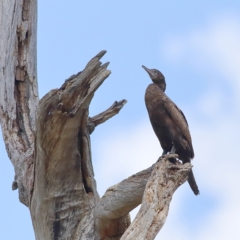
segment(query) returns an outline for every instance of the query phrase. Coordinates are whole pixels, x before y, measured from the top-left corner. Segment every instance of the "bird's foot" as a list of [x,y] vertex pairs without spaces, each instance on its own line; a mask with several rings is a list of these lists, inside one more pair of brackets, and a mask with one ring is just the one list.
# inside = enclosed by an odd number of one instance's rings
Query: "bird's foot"
[[168,158],[169,161],[174,164],[177,165],[177,160],[178,159],[174,158],[170,157],[172,158]]
[[[176,165],[179,165],[179,160],[177,160],[177,156],[178,158],[177,154],[176,156],[169,157],[168,160],[172,163]],[[172,147],[172,148],[170,152],[168,153],[171,155],[175,155],[176,149],[173,144]]]
[[168,151],[167,150],[163,150],[162,156],[166,155],[167,153],[168,155]]
[[172,150],[171,148],[170,154],[175,154],[176,150],[177,149],[173,146],[175,145],[172,145]]
[[182,164],[180,160],[178,159],[178,155],[176,154],[169,153],[170,156],[169,156],[168,160],[172,163],[176,165],[181,165]]

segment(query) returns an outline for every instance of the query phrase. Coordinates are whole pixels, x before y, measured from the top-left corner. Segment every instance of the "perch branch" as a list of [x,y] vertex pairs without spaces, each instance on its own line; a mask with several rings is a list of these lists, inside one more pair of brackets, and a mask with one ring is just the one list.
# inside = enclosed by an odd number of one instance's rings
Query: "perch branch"
[[144,193],[141,207],[136,217],[132,223],[121,238],[121,240],[139,239],[150,240],[154,239],[157,234],[165,223],[168,213],[169,207],[173,194],[177,188],[187,180],[189,172],[192,166],[189,162],[183,165],[174,165],[167,160],[172,157],[177,155],[170,154],[161,158],[156,164],[147,183]]
[[136,174],[135,174],[130,177],[111,187],[107,189],[106,193],[104,195],[100,200],[97,205],[95,209],[95,213],[98,231],[100,235],[98,239],[106,239],[106,237],[110,239],[119,239],[130,224],[130,219],[129,212],[140,204],[142,199],[143,193],[148,179],[152,171],[153,167],[151,167]]
[[[112,237],[117,235],[113,233],[113,229],[118,227],[116,223],[119,219],[126,217],[129,212],[142,203],[142,207],[136,218],[127,231],[122,239],[154,239],[152,238],[145,238],[148,231],[153,232],[157,234],[164,222],[167,216],[167,212],[173,193],[182,183],[186,181],[188,172],[192,166],[188,164],[182,165],[175,165],[167,161],[169,158],[176,157],[176,155],[168,154],[160,158],[157,163],[151,167],[136,174],[109,188],[101,199],[96,207],[95,214],[98,219],[97,224],[98,229],[101,235],[100,239],[104,239],[104,237]],[[148,217],[149,217],[148,229],[145,230],[147,221]],[[143,235],[138,234],[143,231]],[[119,239],[121,235],[119,234],[117,239]],[[133,235],[132,231],[136,228]]]
[[98,203],[96,207],[95,213],[98,218],[111,218],[109,219],[119,218],[127,214],[141,203],[141,201],[145,187],[152,170],[152,167],[149,168],[138,173],[133,175],[132,176],[109,188],[107,190],[103,196]]
[[90,134],[94,131],[95,127],[103,123],[120,112],[120,111],[127,102],[125,99],[122,100],[118,102],[116,100],[113,104],[113,105],[103,112],[91,118],[89,117],[88,121],[88,125],[89,133]]

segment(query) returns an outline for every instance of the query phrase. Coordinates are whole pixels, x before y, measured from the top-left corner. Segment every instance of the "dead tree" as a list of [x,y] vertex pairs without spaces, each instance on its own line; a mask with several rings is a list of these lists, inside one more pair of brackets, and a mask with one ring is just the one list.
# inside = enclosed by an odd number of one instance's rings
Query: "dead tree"
[[[101,199],[97,191],[91,157],[90,135],[96,127],[118,113],[125,104],[126,100],[115,102],[110,108],[94,117],[89,117],[88,110],[95,91],[111,73],[107,68],[108,63],[103,64],[99,61],[107,51],[102,51],[94,57],[90,61],[82,71],[70,77],[60,88],[52,90],[39,101],[37,83],[36,42],[37,0],[2,0],[0,4],[0,31],[1,35],[0,42],[0,119],[4,139],[9,158],[13,164],[15,172],[15,177],[12,186],[14,190],[18,188],[20,202],[27,206],[31,214],[36,240],[97,239],[153,239],[165,222],[173,193],[187,178],[187,174],[192,165],[173,165],[168,161],[169,155],[162,157],[151,167],[136,174],[109,188]],[[129,212],[142,202],[142,206],[134,221],[130,223]]]

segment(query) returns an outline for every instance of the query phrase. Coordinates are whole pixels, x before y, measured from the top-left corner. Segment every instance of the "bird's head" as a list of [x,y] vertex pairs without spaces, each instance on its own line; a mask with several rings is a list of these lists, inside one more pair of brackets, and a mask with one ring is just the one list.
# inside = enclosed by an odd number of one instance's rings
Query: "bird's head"
[[166,87],[165,77],[164,76],[159,70],[155,69],[149,69],[143,65],[142,66],[146,71],[149,75],[152,80],[155,84],[159,85],[160,88],[164,91],[165,91]]

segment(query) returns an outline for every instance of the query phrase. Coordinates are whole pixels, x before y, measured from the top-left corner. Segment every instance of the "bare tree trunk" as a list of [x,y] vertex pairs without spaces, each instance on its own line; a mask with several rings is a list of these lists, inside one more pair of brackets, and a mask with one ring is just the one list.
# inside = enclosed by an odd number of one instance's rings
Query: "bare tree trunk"
[[38,102],[38,97],[36,59],[36,46],[37,2],[34,0],[1,0],[0,5],[0,96],[0,118],[3,135],[9,157],[13,164],[15,172],[15,180],[13,184],[13,189],[19,188],[19,198],[22,203],[29,206],[33,182],[33,157],[35,133],[35,115]]
[[[2,0],[0,4],[1,11],[0,24],[0,121],[8,155],[13,164],[15,172],[15,179],[13,183],[13,190],[18,188],[20,201],[28,207],[30,211],[34,228],[36,239],[40,240],[93,239],[153,239],[164,223],[166,219],[170,202],[173,194],[179,185],[186,181],[191,165],[174,165],[167,161],[173,155],[166,155],[151,167],[136,174],[109,188],[101,199],[98,194],[94,177],[91,155],[90,134],[94,131],[95,127],[117,114],[125,104],[126,100],[115,102],[110,108],[94,117],[89,117],[88,112],[89,106],[95,92],[110,73],[107,67],[109,63],[103,64],[99,61],[107,51],[102,51],[98,54],[88,63],[83,71],[70,77],[59,89],[53,89],[38,102],[36,63],[36,24],[37,4],[36,0]],[[129,212],[142,203],[142,207],[132,225],[130,221]]]

